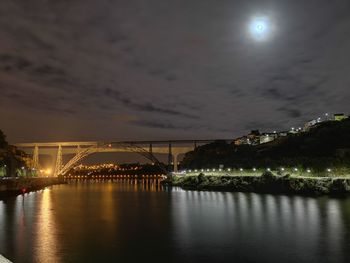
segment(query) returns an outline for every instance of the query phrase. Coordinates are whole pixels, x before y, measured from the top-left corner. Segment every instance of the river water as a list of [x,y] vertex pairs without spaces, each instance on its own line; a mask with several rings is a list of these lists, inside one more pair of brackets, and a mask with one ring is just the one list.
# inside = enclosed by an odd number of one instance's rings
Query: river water
[[72,182],[67,185],[54,186],[44,190],[0,201],[0,253],[14,262],[164,262],[312,262],[350,262],[350,198],[339,199],[324,197],[318,198],[247,193],[230,193],[185,191],[178,188],[162,188],[153,181],[138,183],[134,181],[104,182],[93,181]]

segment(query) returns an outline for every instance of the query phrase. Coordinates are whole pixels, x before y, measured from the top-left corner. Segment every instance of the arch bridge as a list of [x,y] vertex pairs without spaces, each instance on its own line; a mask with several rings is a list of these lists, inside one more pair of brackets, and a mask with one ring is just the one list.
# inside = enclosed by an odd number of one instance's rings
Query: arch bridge
[[[198,146],[216,141],[217,140],[175,140],[171,141],[133,141],[99,142],[54,142],[18,143],[14,145],[29,154],[32,154],[33,164],[33,168],[39,170],[39,155],[50,155],[55,162],[54,176],[61,176],[65,174],[84,158],[92,154],[105,152],[110,153],[114,152],[125,153],[138,153],[159,166],[165,172],[171,172],[173,162],[173,172],[178,172],[178,155],[186,153],[193,150]],[[168,154],[168,167],[165,167],[155,156],[155,154]],[[67,163],[63,162],[63,155],[74,155]],[[227,141],[232,142],[232,140],[224,140]]]

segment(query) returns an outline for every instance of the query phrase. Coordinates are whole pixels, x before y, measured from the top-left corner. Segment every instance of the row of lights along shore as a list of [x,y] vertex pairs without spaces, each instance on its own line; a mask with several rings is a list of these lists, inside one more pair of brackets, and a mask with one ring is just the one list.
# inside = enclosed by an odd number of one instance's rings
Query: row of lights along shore
[[[94,176],[80,175],[69,175],[67,176],[63,176],[66,178],[72,178],[74,179],[79,178],[83,179],[84,178],[91,178],[95,179],[104,178],[136,178],[139,176],[135,175],[98,175]],[[156,174],[152,175],[139,175],[143,178],[163,177],[166,176],[163,174]]]
[[[239,172],[250,171],[256,172],[257,171],[261,171],[262,169],[253,168],[251,169],[242,169],[244,168],[234,169],[230,168],[224,169],[219,168],[219,169],[214,168],[212,169],[199,169],[190,170],[192,169],[186,170],[184,170],[185,173],[189,173],[206,172],[226,172],[224,171],[230,172],[236,170],[241,171]],[[297,168],[288,169],[283,167],[278,169],[278,170],[282,172],[290,170],[294,172],[297,172],[302,171]],[[312,171],[311,169],[307,169],[305,170],[307,173],[311,173]],[[332,169],[328,168],[327,167],[326,172],[332,172]],[[266,168],[265,171],[272,171],[272,169],[270,168]]]

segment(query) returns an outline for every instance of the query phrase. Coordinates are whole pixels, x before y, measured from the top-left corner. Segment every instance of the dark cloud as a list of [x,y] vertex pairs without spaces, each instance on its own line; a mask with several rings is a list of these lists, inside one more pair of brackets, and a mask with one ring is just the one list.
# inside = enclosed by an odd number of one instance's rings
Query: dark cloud
[[148,127],[148,128],[165,129],[184,129],[184,127],[178,127],[170,123],[165,123],[153,121],[136,121],[132,124],[139,126]]
[[283,112],[286,116],[288,118],[300,118],[302,116],[302,112],[296,109],[286,108],[287,107],[282,107],[276,110]]
[[32,64],[28,59],[8,54],[1,54],[0,57],[0,64],[3,69],[5,69],[5,71],[18,70],[24,70],[27,68],[32,66]]
[[[80,127],[102,127],[93,134],[99,137],[127,137],[133,135],[139,138],[163,136],[180,137],[236,137],[252,129],[287,129],[326,112],[350,112],[349,100],[350,96],[350,51],[350,2],[346,0],[336,0],[282,1],[278,0],[226,1],[196,0],[182,1],[168,1],[156,0],[148,2],[138,0],[64,1],[47,0],[44,5],[41,1],[2,0],[0,4],[0,92],[0,115],[4,131],[9,130],[14,141],[22,136],[11,114],[15,114],[33,122],[49,118],[52,122],[48,129],[56,122],[69,133],[77,137],[82,136]],[[252,18],[261,15],[268,16],[276,29],[270,38],[261,42],[253,40],[247,29]],[[40,134],[36,128],[28,128],[26,132],[34,139]]]
[[104,93],[107,97],[112,98],[118,102],[120,102],[125,106],[139,111],[146,112],[164,114],[171,115],[180,116],[188,118],[195,118],[194,116],[186,113],[175,110],[168,108],[163,107],[159,107],[150,102],[144,103],[140,103],[136,100],[132,100],[124,95],[122,95],[119,91],[110,89],[111,88],[105,88]]

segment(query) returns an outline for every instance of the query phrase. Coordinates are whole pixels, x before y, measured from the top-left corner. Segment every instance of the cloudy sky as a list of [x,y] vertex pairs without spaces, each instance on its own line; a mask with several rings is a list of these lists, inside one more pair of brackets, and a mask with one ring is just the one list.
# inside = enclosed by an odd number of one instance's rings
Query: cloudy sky
[[[327,112],[350,112],[350,0],[269,0],[234,0],[127,0],[30,0],[0,0],[0,129],[4,130],[11,142],[62,140],[82,140],[232,138],[257,128],[263,131],[288,129]],[[251,22],[262,18],[266,21],[264,38],[257,38],[251,31]]]

